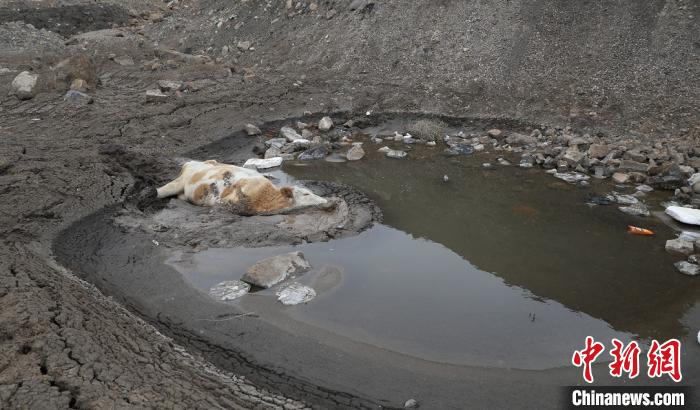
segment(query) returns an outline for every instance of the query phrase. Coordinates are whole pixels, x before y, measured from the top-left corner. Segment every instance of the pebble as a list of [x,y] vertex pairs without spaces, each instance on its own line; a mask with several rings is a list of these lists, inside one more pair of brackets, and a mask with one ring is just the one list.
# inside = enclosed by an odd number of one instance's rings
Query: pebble
[[331,118],[327,116],[321,119],[318,124],[318,129],[323,132],[326,132],[333,128],[334,124]]
[[249,124],[246,124],[244,129],[246,133],[248,136],[252,136],[261,135],[262,133],[260,129],[256,126],[253,124],[247,123]]
[[29,73],[28,71],[23,71],[17,75],[14,79],[11,84],[12,93],[20,100],[28,100],[34,97],[36,93],[36,86],[38,78],[38,75]]

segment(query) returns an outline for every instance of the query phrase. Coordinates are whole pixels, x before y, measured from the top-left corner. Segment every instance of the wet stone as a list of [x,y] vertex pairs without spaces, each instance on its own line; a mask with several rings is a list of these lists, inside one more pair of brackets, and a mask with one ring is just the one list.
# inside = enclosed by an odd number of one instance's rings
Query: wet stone
[[363,158],[365,154],[364,150],[362,148],[361,144],[354,144],[347,153],[346,156],[347,160],[354,161],[359,160]]
[[646,205],[640,202],[624,207],[619,207],[618,209],[623,212],[630,215],[635,216],[641,216],[645,217],[650,215],[650,211]]
[[216,285],[209,290],[209,295],[218,300],[225,301],[234,300],[248,293],[250,289],[250,284],[236,280],[228,281],[222,282]]
[[390,158],[401,159],[406,157],[407,155],[406,151],[389,149],[386,153],[386,157]]
[[665,245],[666,251],[673,253],[677,253],[687,255],[691,255],[694,251],[694,246],[692,241],[686,240],[682,238],[678,238],[676,239],[668,240]]
[[686,275],[691,276],[697,276],[700,272],[700,266],[696,264],[690,263],[686,261],[680,261],[674,264],[678,271]]
[[307,271],[312,267],[305,258],[302,252],[292,252],[285,254],[271,257],[261,260],[249,268],[241,280],[261,288],[269,288],[282,281],[291,275],[302,273]]
[[329,150],[325,146],[321,145],[307,150],[301,153],[298,158],[301,161],[305,161],[322,160],[330,154]]
[[276,294],[280,302],[284,305],[296,305],[309,302],[311,300],[316,296],[315,290],[309,287],[296,282],[295,282],[281,288]]

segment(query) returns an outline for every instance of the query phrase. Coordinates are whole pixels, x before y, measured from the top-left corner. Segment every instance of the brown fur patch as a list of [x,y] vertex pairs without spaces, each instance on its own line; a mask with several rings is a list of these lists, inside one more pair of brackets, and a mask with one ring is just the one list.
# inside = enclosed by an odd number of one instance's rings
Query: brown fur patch
[[207,171],[205,170],[206,171],[201,171],[196,173],[190,178],[189,183],[191,184],[195,184],[199,181],[206,175]]
[[291,187],[282,187],[280,190],[281,193],[285,196],[289,198],[293,198],[294,195],[293,190]]
[[203,200],[209,195],[210,191],[210,189],[208,185],[201,185],[197,187],[193,193],[192,202],[197,205],[201,205],[203,204]]
[[252,211],[256,213],[263,212],[267,212],[287,208],[292,205],[292,199],[286,196],[277,188],[271,183],[263,184],[253,192],[249,192],[246,196],[250,203],[251,212]]

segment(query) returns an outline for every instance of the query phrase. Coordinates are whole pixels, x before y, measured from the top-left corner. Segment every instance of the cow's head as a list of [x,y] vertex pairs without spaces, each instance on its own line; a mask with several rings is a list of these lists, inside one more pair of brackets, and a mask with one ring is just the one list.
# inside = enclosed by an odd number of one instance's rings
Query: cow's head
[[283,194],[293,200],[292,206],[296,207],[305,206],[311,206],[322,205],[326,204],[328,200],[322,197],[315,194],[310,190],[306,188],[294,186],[295,187],[286,187],[282,188]]

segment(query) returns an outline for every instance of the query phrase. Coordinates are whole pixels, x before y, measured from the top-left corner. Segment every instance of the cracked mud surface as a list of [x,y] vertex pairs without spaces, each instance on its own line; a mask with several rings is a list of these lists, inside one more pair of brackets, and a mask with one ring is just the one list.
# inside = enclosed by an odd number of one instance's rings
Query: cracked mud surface
[[[0,354],[0,408],[234,408],[302,406],[295,398],[320,407],[399,405],[398,392],[362,385],[387,402],[369,400],[300,380],[278,368],[252,367],[234,352],[224,353],[198,338],[189,338],[190,353],[138,317],[135,306],[123,307],[55,262],[50,248],[60,232],[74,222],[111,205],[144,199],[136,197],[147,186],[163,182],[171,160],[239,131],[243,125],[300,116],[304,111],[422,111],[455,115],[512,118],[561,126],[572,125],[615,134],[630,133],[652,139],[683,135],[690,139],[698,136],[698,84],[698,3],[687,1],[620,2],[613,6],[545,1],[517,4],[504,1],[484,5],[454,2],[378,2],[372,10],[352,11],[341,1],[324,2],[318,12],[300,12],[290,17],[282,1],[268,8],[264,2],[182,1],[189,8],[163,9],[162,2],[103,2],[109,5],[127,4],[74,29],[59,29],[45,17],[66,15],[51,7],[86,7],[87,1],[0,1],[0,68],[0,109]],[[538,383],[522,384],[517,376],[465,375],[464,385],[474,403],[495,408],[504,406],[515,397],[523,403],[538,403]],[[180,79],[190,83],[194,91],[161,103],[146,103],[144,92],[161,79]],[[7,94],[13,77],[22,69],[40,73],[40,92],[33,100],[21,101]],[[79,75],[91,82],[94,104],[73,107],[62,100],[70,80]],[[16,19],[15,5],[48,8],[28,15],[34,28],[3,23]],[[356,381],[366,372],[389,378],[379,357],[373,367],[349,369]],[[127,167],[114,163],[115,145],[139,155]],[[517,395],[495,396],[491,386],[523,385]],[[433,387],[433,399],[451,393],[438,377]],[[234,50],[239,40],[252,40],[255,50],[242,53]],[[407,387],[416,382],[408,368],[395,380]],[[241,139],[238,161],[250,156],[250,140]],[[119,65],[109,54],[132,56],[135,65]],[[67,68],[55,69],[60,61],[71,57]],[[234,51],[223,57],[220,49],[226,44]],[[263,343],[264,330],[250,343]],[[340,363],[323,370],[336,374]]]

